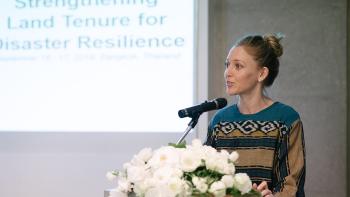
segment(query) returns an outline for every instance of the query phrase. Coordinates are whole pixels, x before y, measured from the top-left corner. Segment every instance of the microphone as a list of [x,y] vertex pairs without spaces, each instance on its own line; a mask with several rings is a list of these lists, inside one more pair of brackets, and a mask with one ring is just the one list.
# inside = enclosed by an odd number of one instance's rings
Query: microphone
[[206,101],[203,103],[202,104],[187,108],[178,111],[179,118],[189,117],[193,118],[194,116],[198,116],[205,112],[213,110],[220,109],[226,106],[227,104],[227,100],[224,98],[218,98],[210,101]]

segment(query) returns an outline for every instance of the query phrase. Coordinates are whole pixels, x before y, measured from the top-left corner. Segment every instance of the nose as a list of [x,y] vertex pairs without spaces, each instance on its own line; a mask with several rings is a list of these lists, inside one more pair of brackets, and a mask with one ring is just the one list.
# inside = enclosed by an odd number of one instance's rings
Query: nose
[[232,77],[233,73],[231,67],[232,66],[228,66],[225,68],[224,75],[226,78],[231,77]]

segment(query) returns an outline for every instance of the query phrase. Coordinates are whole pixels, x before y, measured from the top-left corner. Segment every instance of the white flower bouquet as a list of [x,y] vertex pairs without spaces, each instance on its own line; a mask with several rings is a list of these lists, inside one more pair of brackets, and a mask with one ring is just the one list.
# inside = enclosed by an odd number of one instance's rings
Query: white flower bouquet
[[208,197],[222,197],[226,196],[243,197],[257,197],[262,195],[252,189],[252,183],[248,175],[244,173],[235,173],[235,163],[238,158],[237,151],[230,154],[224,150],[219,152],[215,149],[209,146],[202,145],[201,140],[194,139],[191,145],[173,145],[165,146],[153,151],[149,148],[142,149],[139,153],[135,155],[130,162],[124,164],[122,171],[114,171],[108,172],[106,176],[110,180],[118,180],[118,187],[110,192],[110,197],[125,197],[129,196],[148,197],[185,197],[189,196]]

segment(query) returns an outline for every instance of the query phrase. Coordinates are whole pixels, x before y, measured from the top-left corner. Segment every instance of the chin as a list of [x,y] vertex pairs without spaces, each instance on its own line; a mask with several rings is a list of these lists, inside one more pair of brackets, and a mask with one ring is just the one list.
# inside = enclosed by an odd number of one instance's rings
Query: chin
[[226,94],[230,96],[234,96],[240,94],[236,91],[232,90],[227,90],[226,88]]

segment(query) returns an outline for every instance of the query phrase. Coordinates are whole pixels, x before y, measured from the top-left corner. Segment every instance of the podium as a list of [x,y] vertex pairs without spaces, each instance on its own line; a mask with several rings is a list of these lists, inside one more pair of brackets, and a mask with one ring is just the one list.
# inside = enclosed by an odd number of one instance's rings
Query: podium
[[[109,197],[109,192],[113,191],[114,190],[116,189],[107,189],[105,190],[104,191],[104,197]],[[136,196],[133,192],[132,194],[128,194],[128,197],[136,197]]]
[[104,197],[109,197],[109,192],[114,190],[112,189],[108,189],[104,190]]

